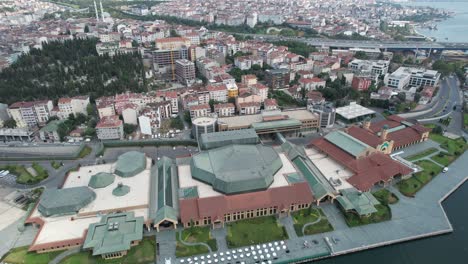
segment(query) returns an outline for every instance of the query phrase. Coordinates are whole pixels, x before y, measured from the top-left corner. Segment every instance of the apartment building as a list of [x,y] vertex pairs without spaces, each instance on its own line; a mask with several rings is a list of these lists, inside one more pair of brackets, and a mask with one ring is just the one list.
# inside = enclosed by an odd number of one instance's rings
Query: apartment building
[[218,102],[227,102],[228,92],[228,90],[225,84],[218,84],[214,85],[209,85],[205,88],[208,90],[210,99]]
[[80,113],[85,114],[87,114],[87,107],[90,103],[89,96],[75,96],[77,97],[67,98],[61,98],[58,100],[58,104],[57,104],[59,112],[57,113],[59,118],[62,119],[68,118],[69,115],[72,114],[76,115]]
[[192,62],[186,59],[180,59],[175,61],[175,69],[176,77],[178,82],[184,85],[190,86],[194,83],[196,78],[195,73],[195,64]]
[[232,103],[223,103],[221,104],[215,104],[214,107],[215,113],[220,117],[234,116],[235,114],[235,105]]
[[15,120],[18,128],[30,127],[34,127],[40,125],[44,125],[48,120],[53,109],[53,105],[51,100],[42,100],[44,101],[17,102],[9,106],[8,110],[8,114],[11,118]]
[[211,109],[209,104],[203,104],[199,105],[191,106],[189,109],[191,117],[194,118],[208,116],[209,113],[211,113]]
[[110,140],[112,139],[117,140],[121,139],[120,140],[124,138],[123,124],[122,120],[119,119],[119,116],[115,115],[113,116],[106,116],[101,119],[96,126],[96,132],[98,139],[103,140]]
[[387,74],[389,69],[390,61],[382,60],[365,60],[355,59],[348,64],[348,68],[356,72],[365,73],[372,74],[370,75],[377,76],[381,76]]

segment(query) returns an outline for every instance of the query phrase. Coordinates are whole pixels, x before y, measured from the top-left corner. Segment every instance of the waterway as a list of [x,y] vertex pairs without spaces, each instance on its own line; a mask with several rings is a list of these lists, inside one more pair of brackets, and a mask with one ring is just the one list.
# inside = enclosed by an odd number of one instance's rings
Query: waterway
[[322,264],[365,264],[369,263],[388,264],[468,264],[468,209],[466,202],[468,199],[468,181],[445,200],[442,204],[454,228],[454,232],[449,234],[388,246],[323,260],[313,263]]
[[455,13],[453,17],[447,19],[439,22],[434,22],[437,26],[438,30],[431,30],[427,28],[417,28],[417,31],[427,37],[435,38],[437,42],[468,42],[468,1],[459,1],[455,2],[415,2],[401,3],[408,6],[427,6],[435,8],[439,8],[447,10]]

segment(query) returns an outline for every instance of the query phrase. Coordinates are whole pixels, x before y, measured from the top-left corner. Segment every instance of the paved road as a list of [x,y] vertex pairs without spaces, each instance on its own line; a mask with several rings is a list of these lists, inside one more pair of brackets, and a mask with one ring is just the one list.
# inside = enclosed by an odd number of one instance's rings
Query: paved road
[[368,48],[391,49],[449,49],[454,50],[458,49],[463,50],[468,50],[468,43],[443,43],[431,42],[399,41],[385,40],[387,41],[373,40],[352,40],[338,39],[316,38],[310,38],[288,37],[273,35],[247,34],[233,33],[234,34],[248,36],[258,40],[269,41],[289,40],[294,41],[300,41],[315,46],[327,46],[343,48]]
[[[63,182],[66,172],[79,165],[84,166],[96,164],[101,158],[95,158],[97,146],[91,146],[93,150],[89,155],[82,159],[72,160],[63,160],[63,166],[57,170],[53,169],[50,163],[50,160],[36,161],[36,162],[49,171],[49,176],[46,180],[34,185],[27,185],[17,184],[14,178],[8,177],[0,179],[0,185],[4,185],[18,189],[26,189],[44,186],[48,188],[54,188],[60,186]],[[187,148],[179,146],[175,148],[169,147],[133,147],[111,148],[106,149],[106,151],[102,159],[107,163],[116,161],[119,155],[132,150],[141,151],[147,154],[150,158],[155,159],[159,157],[166,156],[173,158],[192,154],[198,151],[196,147],[187,147]],[[0,165],[17,164],[31,166],[32,161],[0,161]]]

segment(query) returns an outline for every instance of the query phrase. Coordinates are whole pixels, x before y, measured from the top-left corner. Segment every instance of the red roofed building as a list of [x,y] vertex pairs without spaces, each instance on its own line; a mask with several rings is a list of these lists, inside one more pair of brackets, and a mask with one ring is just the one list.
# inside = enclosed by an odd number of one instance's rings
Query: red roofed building
[[265,99],[264,104],[265,111],[266,110],[274,110],[278,109],[278,104],[276,100],[277,99]]
[[215,113],[220,117],[233,116],[235,113],[235,105],[232,103],[218,103],[220,104],[215,104],[214,107]]
[[192,221],[196,225],[207,225],[211,224],[214,227],[221,227],[227,222],[231,222],[243,219],[278,214],[283,217],[290,212],[309,207],[314,198],[307,182],[301,182],[293,184],[274,188],[270,188],[264,191],[253,192],[233,195],[222,195],[210,197],[185,199],[179,200],[180,214],[181,221],[184,227],[189,227]]
[[325,137],[312,140],[309,146],[318,150],[345,167],[349,170],[353,172],[353,175],[345,180],[350,184],[361,191],[369,191],[375,184],[388,184],[396,177],[403,177],[413,173],[412,169],[393,159],[388,155],[378,151],[368,145],[366,150],[361,156],[354,156],[346,151],[346,146],[335,143]]
[[113,116],[106,116],[102,118],[101,119],[96,126],[96,131],[98,139],[104,140],[113,139],[123,139],[124,137],[123,124],[122,120],[119,119],[119,116],[115,115]]
[[209,104],[200,104],[202,105],[198,105],[190,106],[189,109],[191,117],[194,118],[206,116],[210,113],[211,113],[211,109]]
[[354,76],[352,82],[351,87],[355,90],[359,91],[363,91],[368,90],[372,83],[372,77],[362,76]]

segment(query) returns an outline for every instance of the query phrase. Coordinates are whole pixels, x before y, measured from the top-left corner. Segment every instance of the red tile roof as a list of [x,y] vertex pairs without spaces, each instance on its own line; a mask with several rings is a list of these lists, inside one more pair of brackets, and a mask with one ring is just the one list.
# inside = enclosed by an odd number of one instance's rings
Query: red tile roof
[[101,119],[96,126],[96,128],[110,128],[122,126],[123,122],[119,118],[119,116],[115,115],[113,116],[106,116]]
[[342,164],[355,173],[352,177],[346,180],[356,188],[362,191],[366,191],[376,184],[382,181],[388,181],[394,176],[410,174],[413,170],[394,160],[388,155],[378,152],[373,153],[368,156],[356,159],[337,146],[328,141],[322,137],[323,138],[314,139],[309,146],[313,146],[329,155],[333,159]]
[[288,208],[293,204],[306,204],[311,203],[314,199],[312,192],[306,182],[302,182],[291,185],[273,188],[268,189],[264,191],[253,192],[233,195],[223,195],[211,197],[201,198],[184,199],[179,201],[181,221],[187,223],[192,220],[202,219],[205,217],[211,217],[212,221],[220,220],[224,219],[224,215],[229,213],[240,212],[262,208],[277,207],[279,211]]
[[383,141],[380,137],[368,130],[357,126],[352,126],[347,129],[347,133],[353,137],[365,143],[370,146],[374,147],[375,148],[383,142]]

